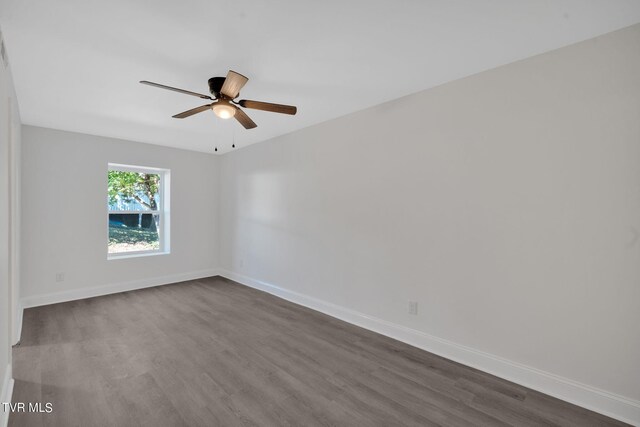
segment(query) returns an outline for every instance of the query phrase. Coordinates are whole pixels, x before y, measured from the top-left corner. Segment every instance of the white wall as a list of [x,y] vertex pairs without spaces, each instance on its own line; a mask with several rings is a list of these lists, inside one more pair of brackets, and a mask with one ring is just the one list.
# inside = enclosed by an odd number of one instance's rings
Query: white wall
[[[227,154],[221,158],[220,263],[224,273],[247,282],[284,287],[283,294],[328,307],[339,306],[391,324],[409,328],[465,347],[469,354],[485,355],[527,373],[594,396],[567,398],[610,414],[640,421],[640,25],[499,68]],[[627,409],[603,408],[584,400],[611,398]],[[419,316],[408,315],[408,300],[419,301]]]
[[[17,285],[19,278],[18,268],[19,260],[17,252],[18,245],[17,232],[19,228],[19,198],[15,190],[18,183],[20,148],[20,119],[10,67],[5,67],[0,60],[0,402],[8,400],[10,396],[12,384],[11,375],[11,346],[14,342],[13,337],[16,331],[17,301]],[[0,410],[0,425],[7,421],[6,414]]]
[[[212,155],[120,140],[28,126],[23,126],[22,177],[22,300],[26,306],[38,305],[162,283],[167,283],[212,275],[217,257],[217,183],[216,157]],[[112,260],[107,260],[107,234],[106,199],[108,162],[171,169],[171,254]],[[65,273],[65,281],[55,281],[57,272]]]

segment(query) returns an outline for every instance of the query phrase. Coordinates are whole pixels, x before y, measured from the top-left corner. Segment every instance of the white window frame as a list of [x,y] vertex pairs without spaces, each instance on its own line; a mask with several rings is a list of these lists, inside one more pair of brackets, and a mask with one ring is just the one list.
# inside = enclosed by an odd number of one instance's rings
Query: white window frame
[[[155,174],[160,175],[160,183],[158,191],[160,199],[160,205],[157,210],[137,211],[110,211],[108,202],[106,207],[107,213],[106,217],[107,221],[106,227],[107,239],[107,259],[110,260],[159,255],[166,255],[170,253],[170,170],[161,168],[112,163],[108,163],[107,171],[116,171]],[[109,239],[109,214],[130,214],[138,212],[145,214],[159,215],[159,221],[160,225],[159,234],[159,249],[153,250],[137,251],[133,251],[114,253],[109,253],[108,245]]]

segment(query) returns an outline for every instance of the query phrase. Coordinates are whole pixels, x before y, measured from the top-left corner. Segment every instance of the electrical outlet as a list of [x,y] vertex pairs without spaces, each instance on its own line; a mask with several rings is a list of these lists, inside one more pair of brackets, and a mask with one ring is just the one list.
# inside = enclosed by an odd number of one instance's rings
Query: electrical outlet
[[63,282],[65,279],[65,273],[63,272],[58,272],[60,273],[56,273],[55,278],[56,282]]
[[411,315],[417,315],[418,313],[418,302],[416,301],[409,301],[408,308],[408,313]]
[[242,268],[244,267],[244,259],[240,259],[239,263],[239,267]]

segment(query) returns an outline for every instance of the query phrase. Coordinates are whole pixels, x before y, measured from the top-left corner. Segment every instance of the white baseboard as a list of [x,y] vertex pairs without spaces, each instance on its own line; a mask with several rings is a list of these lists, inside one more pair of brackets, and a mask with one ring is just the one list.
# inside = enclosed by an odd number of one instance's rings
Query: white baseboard
[[136,280],[94,287],[76,289],[56,292],[26,297],[21,298],[20,302],[23,308],[27,308],[52,304],[82,299],[111,294],[121,292],[169,284],[219,275],[216,269],[207,269],[193,272]]
[[0,427],[6,427],[8,423],[10,412],[4,410],[6,406],[1,403],[7,402],[11,402],[13,390],[14,381],[12,377],[12,365],[9,363],[5,369],[3,379],[1,392],[0,397]]
[[630,424],[640,426],[640,402],[569,379],[449,341],[423,332],[377,318],[331,303],[324,301],[226,270],[219,268],[218,273],[222,276],[247,286],[258,289],[303,306],[313,309],[342,320],[395,339],[438,355],[532,389]]
[[16,309],[15,317],[14,321],[15,321],[14,327],[12,333],[13,333],[11,345],[15,345],[20,342],[21,336],[23,316],[24,308],[22,302],[18,301]]

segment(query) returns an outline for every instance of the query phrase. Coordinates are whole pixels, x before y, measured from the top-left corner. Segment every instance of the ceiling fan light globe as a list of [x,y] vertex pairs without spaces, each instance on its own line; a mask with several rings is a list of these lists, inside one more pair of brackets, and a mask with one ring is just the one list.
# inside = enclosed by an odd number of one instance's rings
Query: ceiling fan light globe
[[212,106],[213,111],[216,116],[222,119],[228,119],[234,117],[236,111],[235,107],[231,105],[226,102],[219,101]]

